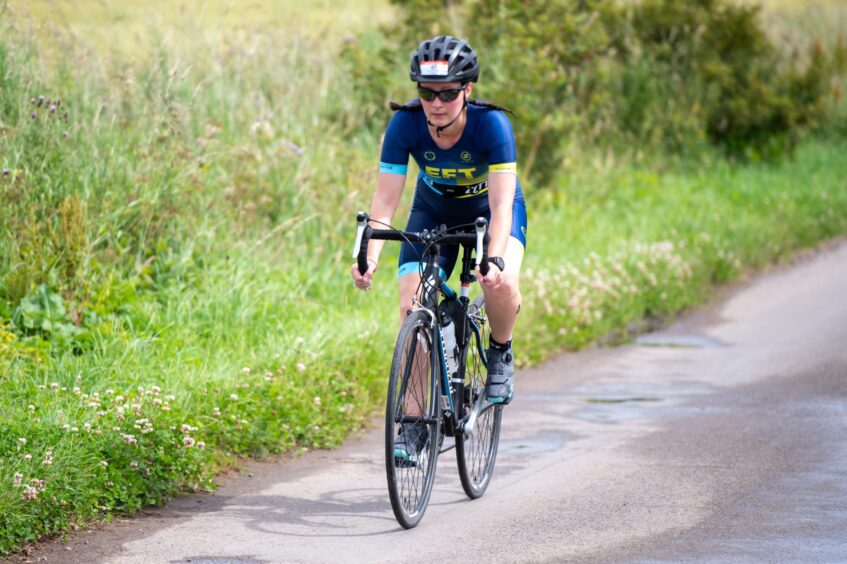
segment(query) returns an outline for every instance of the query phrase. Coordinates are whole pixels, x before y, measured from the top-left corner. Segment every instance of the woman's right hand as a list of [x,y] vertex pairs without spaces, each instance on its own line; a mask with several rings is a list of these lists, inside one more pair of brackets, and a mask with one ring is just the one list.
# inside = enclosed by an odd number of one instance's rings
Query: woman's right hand
[[376,261],[369,259],[367,259],[368,268],[364,275],[359,272],[358,264],[353,264],[351,267],[351,274],[355,286],[359,289],[365,291],[369,291],[372,285],[373,275],[377,267]]

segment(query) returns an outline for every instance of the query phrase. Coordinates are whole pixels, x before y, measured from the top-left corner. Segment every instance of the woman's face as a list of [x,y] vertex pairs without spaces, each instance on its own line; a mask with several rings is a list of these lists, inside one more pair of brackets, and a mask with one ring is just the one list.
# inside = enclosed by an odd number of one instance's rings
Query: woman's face
[[[425,100],[423,96],[420,98],[423,109],[428,120],[432,125],[439,126],[445,125],[456,119],[463,109],[465,97],[469,97],[472,89],[472,83],[468,83],[464,88],[463,92],[460,91],[454,100],[446,102],[441,100],[440,96],[436,96],[430,101]],[[423,89],[435,92],[454,91],[463,88],[462,83],[457,82],[443,83],[422,82],[420,85]],[[432,93],[427,95],[432,98]]]

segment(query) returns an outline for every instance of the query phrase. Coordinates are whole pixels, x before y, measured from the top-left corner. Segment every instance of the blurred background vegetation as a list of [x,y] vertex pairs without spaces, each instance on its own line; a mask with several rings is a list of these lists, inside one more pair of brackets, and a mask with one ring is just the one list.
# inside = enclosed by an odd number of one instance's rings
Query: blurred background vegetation
[[[518,330],[523,365],[614,333],[621,339],[647,321],[665,318],[704,299],[713,285],[847,230],[847,104],[845,97],[847,6],[837,0],[734,2],[727,0],[549,0],[544,2],[379,0],[125,2],[0,0],[0,536],[0,554],[41,535],[152,503],[163,503],[178,490],[210,488],[213,473],[242,457],[336,445],[368,421],[381,400],[396,324],[392,260],[397,250],[387,248],[374,293],[354,293],[347,278],[354,212],[369,206],[389,99],[405,101],[414,95],[407,73],[409,55],[420,40],[442,32],[467,37],[482,59],[477,95],[514,109],[521,179],[531,212],[524,307]],[[408,188],[396,221],[400,226],[412,196]]]

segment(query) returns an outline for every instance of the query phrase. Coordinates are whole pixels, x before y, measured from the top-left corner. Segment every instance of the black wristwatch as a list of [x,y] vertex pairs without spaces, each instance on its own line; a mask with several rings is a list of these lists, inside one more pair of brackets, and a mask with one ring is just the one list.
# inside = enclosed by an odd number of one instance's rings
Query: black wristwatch
[[499,256],[488,256],[488,262],[497,266],[500,271],[503,272],[505,268],[505,263],[503,258]]

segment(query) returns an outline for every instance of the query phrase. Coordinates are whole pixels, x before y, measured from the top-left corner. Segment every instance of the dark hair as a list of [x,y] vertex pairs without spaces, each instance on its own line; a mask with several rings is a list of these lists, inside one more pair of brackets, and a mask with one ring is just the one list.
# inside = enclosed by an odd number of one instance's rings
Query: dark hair
[[[393,101],[388,101],[389,108],[394,111],[408,111],[421,110],[422,106],[419,99],[415,99],[405,104],[400,104]],[[466,103],[487,109],[503,111],[513,115],[515,115],[513,111],[507,108],[481,100],[475,99],[469,99]]]

